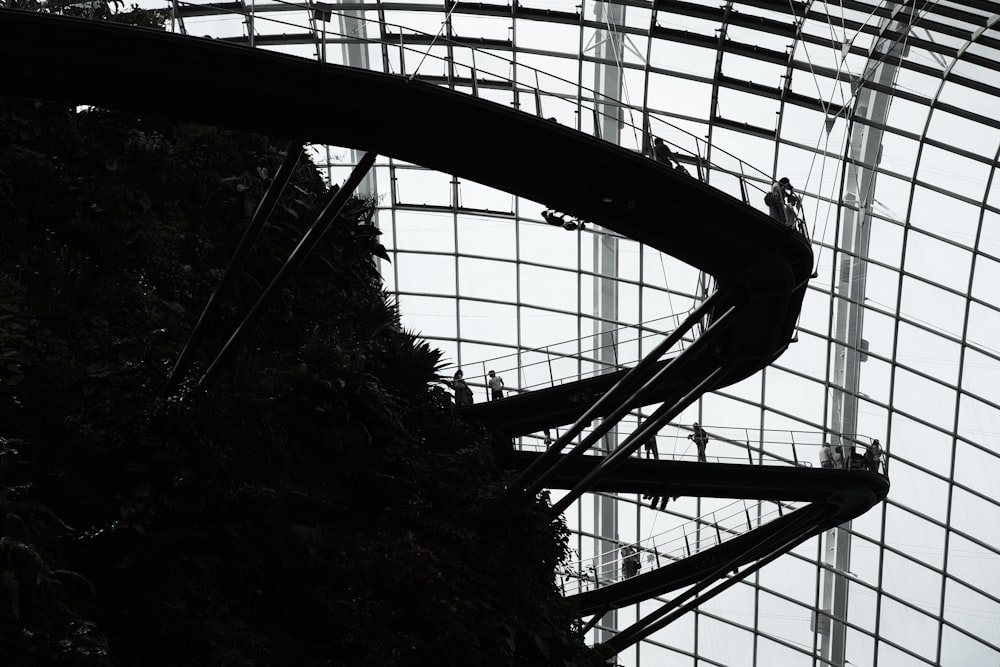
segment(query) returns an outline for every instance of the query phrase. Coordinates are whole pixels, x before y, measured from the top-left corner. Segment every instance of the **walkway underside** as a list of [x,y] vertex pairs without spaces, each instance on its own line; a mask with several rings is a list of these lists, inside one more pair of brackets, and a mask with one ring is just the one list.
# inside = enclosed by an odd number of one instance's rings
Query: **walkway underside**
[[[622,581],[566,597],[575,607],[581,617],[638,603],[656,596],[661,596],[697,584],[704,584],[736,573],[738,569],[764,558],[789,551],[802,542],[837,524],[824,518],[823,503],[813,503],[746,533],[734,537],[716,546]],[[710,590],[702,599],[713,597]],[[702,529],[709,532],[712,527],[706,526]]]
[[[810,503],[768,523],[731,538],[717,546],[627,579],[569,597],[581,615],[597,613],[604,609],[621,607],[713,578],[725,576],[733,569],[755,562],[780,550],[785,551],[829,528],[858,517],[886,497],[889,489],[888,479],[877,473],[855,470],[645,460],[632,458],[598,483],[595,491],[690,497],[728,498]],[[552,488],[569,489],[604,457],[584,456],[572,461],[548,482]],[[540,454],[515,451],[505,463],[514,470],[525,469]],[[712,526],[703,526],[702,530],[712,531]]]
[[[631,457],[594,486],[594,492],[647,494],[692,497],[726,498],[796,502],[826,502],[829,506],[828,516],[839,523],[858,517],[857,507],[867,504],[865,510],[884,498],[890,486],[885,475],[863,470],[828,469],[787,465],[750,465],[643,459]],[[548,487],[558,489],[570,489],[575,483],[605,458],[598,456],[582,456],[571,460],[549,480]],[[533,452],[513,452],[502,462],[505,468],[517,471],[525,468],[541,454]]]

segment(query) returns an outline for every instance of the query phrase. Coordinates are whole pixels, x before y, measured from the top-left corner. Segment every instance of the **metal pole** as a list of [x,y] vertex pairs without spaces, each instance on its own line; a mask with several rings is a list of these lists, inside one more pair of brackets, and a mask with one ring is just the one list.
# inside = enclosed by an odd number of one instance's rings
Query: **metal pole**
[[198,384],[199,389],[207,387],[219,372],[222,362],[234,352],[238,344],[253,327],[280,288],[287,282],[291,275],[304,261],[345,205],[374,163],[377,154],[373,152],[367,152],[361,159],[345,183],[322,211],[284,263],[249,313],[235,331],[202,377]]
[[[650,371],[652,366],[696,323],[715,306],[720,297],[720,293],[716,292],[709,297],[693,311],[683,323],[624,376],[589,409],[537,459],[522,472],[508,487],[498,500],[498,504],[507,502],[516,494],[527,488],[529,479],[539,470],[552,463],[569,442],[582,432],[584,425],[598,417],[608,404],[618,400],[621,395],[630,390]],[[578,450],[582,451],[591,445],[587,440],[593,438],[593,433],[591,438],[586,439],[566,456],[571,456]],[[543,479],[551,474],[551,470],[543,474]]]
[[[652,429],[644,428],[634,434],[613,453],[603,459],[601,463],[590,472],[565,495],[553,505],[550,511],[554,515],[558,515],[580,496],[595,486],[599,481],[625,462],[628,456],[638,448],[643,440]],[[663,405],[657,410],[656,421],[660,424],[664,423],[678,414],[697,398],[713,380],[721,374],[724,369],[719,367],[701,381],[681,399],[670,406]],[[653,424],[652,420],[648,426]]]
[[215,317],[220,307],[223,294],[227,291],[245,262],[250,250],[288,183],[304,149],[303,143],[299,141],[290,141],[287,146],[285,158],[259,203],[217,287],[211,296],[178,359],[162,391],[163,396],[169,395],[176,387],[181,377],[189,368],[192,356],[203,338],[207,324]]

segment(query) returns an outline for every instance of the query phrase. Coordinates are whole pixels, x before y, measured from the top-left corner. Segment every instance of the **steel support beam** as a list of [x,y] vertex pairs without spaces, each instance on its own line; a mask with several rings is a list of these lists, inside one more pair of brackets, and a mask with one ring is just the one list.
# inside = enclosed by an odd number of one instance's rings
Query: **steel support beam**
[[376,152],[366,152],[343,185],[319,214],[255,304],[205,372],[198,384],[198,388],[207,388],[217,375],[223,363],[236,350],[238,345],[259,319],[278,291],[287,283],[294,271],[298,269],[351,197],[362,180],[372,167],[376,158]]
[[746,558],[746,553],[731,559],[708,574],[699,582],[603,644],[596,647],[604,656],[611,657],[668,625],[712,597],[716,596],[792,549],[809,537],[818,526],[819,503],[804,509],[802,517],[779,533],[763,541],[753,550],[753,554],[761,554],[756,561],[717,586],[704,596],[698,595],[729,572],[738,568],[738,561]]
[[[565,465],[564,461],[580,456],[603,434],[598,432],[606,424],[601,424],[597,430],[559,461],[559,456],[566,445],[581,433],[584,427],[595,419],[609,407],[624,400],[643,382],[654,374],[654,365],[691,329],[721,301],[722,294],[716,292],[695,308],[680,326],[672,332],[600,398],[534,462],[523,471],[508,487],[498,500],[498,505],[512,502],[518,497],[530,497],[540,489],[548,479]],[[537,476],[533,483],[528,481]],[[613,424],[608,423],[607,429]]]
[[190,366],[192,355],[197,349],[205,335],[205,328],[217,315],[222,299],[245,262],[250,250],[288,183],[304,149],[303,141],[290,141],[287,146],[285,158],[261,199],[220,281],[205,307],[193,331],[183,349],[162,391],[162,396],[168,396],[175,390],[180,379]]
[[[645,440],[662,426],[680,413],[710,387],[712,383],[725,371],[720,366],[701,381],[680,399],[669,405],[665,404],[656,410],[642,427],[632,434],[612,453],[603,460],[572,489],[553,505],[550,511],[555,517],[562,513],[572,502],[595,486],[601,480],[616,469],[633,453],[638,449]],[[636,404],[644,391],[640,391],[633,398],[618,411],[623,414]],[[673,364],[669,364],[646,385],[643,390],[655,385],[659,379],[669,370]]]

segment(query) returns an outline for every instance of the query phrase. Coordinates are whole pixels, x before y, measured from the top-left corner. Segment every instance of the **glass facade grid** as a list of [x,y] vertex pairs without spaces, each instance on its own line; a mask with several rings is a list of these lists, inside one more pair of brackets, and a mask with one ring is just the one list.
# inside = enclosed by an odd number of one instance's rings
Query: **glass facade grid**
[[[336,63],[403,75],[495,101],[648,154],[651,136],[662,136],[691,174],[763,211],[762,194],[773,177],[787,175],[802,193],[817,264],[799,320],[797,340],[771,367],[731,387],[704,396],[677,420],[681,428],[697,419],[718,434],[741,431],[744,446],[713,439],[708,453],[720,457],[778,448],[776,431],[792,434],[781,446],[804,465],[816,463],[816,442],[786,443],[804,432],[880,437],[889,455],[892,490],[887,501],[846,527],[811,540],[617,656],[622,665],[980,665],[1000,662],[1000,399],[995,379],[1000,357],[993,333],[1000,330],[1000,188],[996,174],[1000,152],[1000,18],[991,2],[920,3],[856,1],[850,3],[525,1],[497,2],[435,5],[412,2],[173,3],[173,30]],[[379,201],[378,219],[392,262],[382,264],[387,287],[398,295],[405,325],[421,332],[467,373],[479,401],[486,399],[481,375],[494,364],[515,391],[632,360],[654,343],[638,334],[666,331],[712,287],[710,279],[666,255],[591,227],[569,231],[543,223],[544,202],[526,202],[490,187],[381,157],[366,187]],[[576,559],[594,559],[607,544],[638,543],[674,526],[700,539],[726,503],[683,497],[661,513],[634,497],[601,496],[576,501],[565,513]],[[328,180],[340,182],[359,157],[354,150],[316,146]],[[652,599],[600,621],[595,640],[658,608]],[[678,429],[660,432],[662,456],[689,457],[690,443]],[[746,502],[747,516],[765,516],[775,504]],[[614,512],[617,535],[606,534],[597,516]],[[844,589],[847,603],[832,610],[826,593]],[[601,332],[618,340],[610,353],[594,343]],[[664,225],[697,225],[665,215]],[[830,560],[834,544],[848,559]]]

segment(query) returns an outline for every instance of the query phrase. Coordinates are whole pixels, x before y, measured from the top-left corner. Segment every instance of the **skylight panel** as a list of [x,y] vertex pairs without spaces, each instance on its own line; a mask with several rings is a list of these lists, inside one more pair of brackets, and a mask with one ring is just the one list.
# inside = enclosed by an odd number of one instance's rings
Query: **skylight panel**
[[[965,308],[965,298],[934,285],[920,277],[903,275],[900,309],[901,318],[957,338],[962,336]],[[936,417],[927,420],[946,428],[950,428],[951,424]],[[921,410],[917,409],[913,414],[921,414]],[[908,260],[904,257],[904,270]]]
[[896,97],[891,100],[889,110],[887,125],[892,128],[917,135],[922,135],[930,110],[925,106],[909,100]]
[[703,119],[710,117],[712,88],[710,84],[674,77],[652,74],[650,78],[648,95],[649,105],[652,109],[660,109],[672,114],[676,114]]
[[475,38],[482,38],[492,40],[510,40],[513,21],[512,17],[506,16],[501,17],[464,14],[457,11],[451,15],[452,32],[458,37]]
[[1000,95],[1000,68],[996,67],[987,67],[964,60],[959,60],[954,65],[952,72],[996,89]]
[[[951,194],[963,196],[977,202],[981,201],[986,192],[987,184],[992,165],[985,161],[975,160],[934,145],[925,144],[918,177],[922,182],[934,184]],[[970,135],[962,135],[965,127],[957,123],[946,132],[943,128],[956,119],[941,120],[936,118],[941,112],[935,112],[931,125],[933,138],[942,137],[945,144],[957,146],[970,140]],[[980,132],[984,142],[989,142],[991,150],[996,151],[1000,137],[1000,130],[987,131],[981,127]],[[949,137],[954,138],[954,142],[949,142]]]

